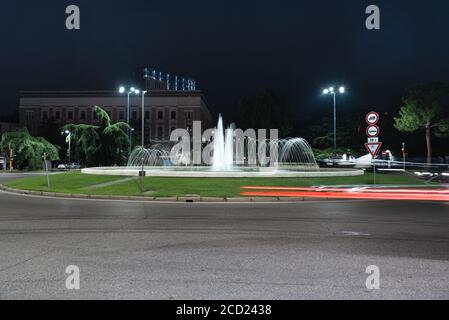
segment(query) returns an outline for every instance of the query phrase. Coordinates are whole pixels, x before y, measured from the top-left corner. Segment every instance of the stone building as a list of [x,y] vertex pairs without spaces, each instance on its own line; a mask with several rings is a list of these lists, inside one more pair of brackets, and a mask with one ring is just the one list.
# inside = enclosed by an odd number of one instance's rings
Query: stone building
[[[115,91],[22,91],[20,95],[19,111],[20,125],[28,128],[33,135],[39,135],[43,132],[46,125],[50,122],[54,125],[62,126],[68,123],[81,124],[79,123],[98,124],[98,119],[93,111],[94,106],[100,106],[108,112],[113,122],[127,122],[127,96]],[[191,129],[193,121],[202,121],[202,128],[212,128],[212,118],[202,92],[195,90],[169,90],[166,86],[156,91],[157,80],[147,79],[146,84],[149,89],[145,96],[145,106],[143,115],[141,109],[141,95],[130,95],[130,125],[140,129],[142,116],[145,118],[145,144],[168,141],[171,131],[180,128]]]

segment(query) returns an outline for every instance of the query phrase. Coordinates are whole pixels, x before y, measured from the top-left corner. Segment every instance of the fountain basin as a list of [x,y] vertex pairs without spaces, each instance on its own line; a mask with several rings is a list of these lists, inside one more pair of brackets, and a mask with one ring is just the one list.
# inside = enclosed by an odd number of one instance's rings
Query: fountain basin
[[[308,169],[301,166],[291,166],[278,168],[266,167],[238,167],[233,170],[225,171],[213,171],[210,167],[204,166],[190,167],[174,166],[168,167],[145,167],[146,176],[159,177],[172,177],[195,178],[284,178],[298,178],[329,177],[360,176],[364,174],[364,170],[352,169]],[[97,175],[137,176],[139,176],[139,172],[142,168],[132,167],[97,167],[82,169],[82,173],[86,174]]]

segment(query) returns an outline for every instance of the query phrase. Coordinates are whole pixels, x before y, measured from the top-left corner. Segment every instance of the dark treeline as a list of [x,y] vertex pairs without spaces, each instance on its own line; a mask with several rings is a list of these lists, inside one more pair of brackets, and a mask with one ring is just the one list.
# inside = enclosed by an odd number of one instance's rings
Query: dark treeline
[[[241,100],[239,124],[242,128],[279,128],[281,137],[304,137],[314,149],[328,149],[333,147],[333,108],[331,100],[323,99],[322,103],[325,107],[304,111],[294,110],[288,99],[281,97],[269,90],[264,90],[254,96]],[[357,154],[365,154],[366,131],[365,115],[371,111],[377,111],[380,116],[379,127],[381,128],[380,139],[383,143],[382,149],[388,149],[397,155],[401,155],[402,143],[406,143],[406,151],[410,157],[420,157],[425,158],[427,150],[425,132],[421,129],[411,132],[405,132],[398,130],[395,118],[399,117],[407,93],[415,88],[404,90],[404,96],[391,97],[386,104],[374,107],[365,107],[349,99],[341,99],[338,104],[337,111],[337,143],[340,148],[348,149]],[[433,157],[449,156],[449,139],[447,135],[440,135],[434,134],[432,137]],[[446,95],[444,103],[449,103],[449,94]],[[448,116],[443,112],[441,118]],[[443,106],[443,111],[448,109]]]

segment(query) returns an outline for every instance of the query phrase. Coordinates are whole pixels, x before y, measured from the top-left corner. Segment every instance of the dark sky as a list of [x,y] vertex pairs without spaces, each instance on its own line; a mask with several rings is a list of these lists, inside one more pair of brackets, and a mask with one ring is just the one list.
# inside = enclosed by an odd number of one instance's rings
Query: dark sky
[[[449,81],[449,0],[388,0],[382,1],[338,0],[253,1],[189,0],[130,0],[126,1],[104,0],[54,0],[24,1],[3,1],[0,10],[0,37],[2,45],[0,53],[0,114],[9,113],[17,106],[17,90],[104,89],[115,89],[121,84],[133,83],[141,86],[142,67],[152,66],[173,74],[187,75],[195,78],[206,95],[212,111],[234,117],[240,98],[253,94],[260,89],[269,88],[289,98],[298,115],[327,105],[320,94],[322,87],[334,83],[347,85],[348,93],[341,103],[347,106],[365,108],[384,107],[393,96],[402,94],[404,88],[413,84],[435,80]],[[65,27],[65,7],[71,4],[77,4],[81,10],[81,31],[68,31]],[[368,31],[365,27],[365,8],[370,4],[377,4],[381,10],[381,31]]]

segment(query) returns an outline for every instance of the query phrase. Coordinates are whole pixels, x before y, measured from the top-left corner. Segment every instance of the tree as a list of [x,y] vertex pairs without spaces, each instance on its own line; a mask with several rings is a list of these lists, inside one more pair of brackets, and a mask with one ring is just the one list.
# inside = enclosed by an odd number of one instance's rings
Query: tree
[[34,170],[40,168],[41,162],[42,164],[44,152],[47,156],[47,160],[54,161],[59,160],[59,148],[55,146],[42,137],[32,137],[26,128],[23,128],[13,132],[4,133],[1,138],[0,145],[0,151],[8,155],[9,157],[9,145],[13,149],[15,166],[19,168],[27,168],[30,170]]
[[126,123],[120,122],[114,124],[107,113],[102,108],[95,106],[94,111],[100,122],[99,126],[83,124],[68,124],[62,128],[63,131],[67,130],[71,132],[71,136],[75,143],[75,147],[76,157],[89,166],[98,165],[122,165],[126,160],[128,153],[129,140],[125,131],[128,126]]
[[[61,134],[61,129],[60,124],[56,123],[56,121],[52,118],[51,118],[46,121],[40,126],[39,131],[40,136],[45,137],[45,139],[54,145],[60,146],[64,146],[66,138]],[[67,150],[63,147],[59,148],[59,155],[61,159],[64,159],[67,154]]]
[[[319,116],[320,123],[304,125],[307,129],[312,147],[322,149],[333,148],[334,137],[333,126],[333,122],[330,116]],[[338,122],[337,129],[337,147],[345,149],[357,147],[360,143],[357,132],[357,126],[355,125],[356,121],[353,116],[349,115],[347,119],[342,119]]]
[[283,98],[276,95],[273,92],[266,90],[259,93],[254,97],[243,99],[240,105],[240,123],[242,127],[246,129],[250,128],[259,129],[279,129],[279,137],[286,137],[293,129],[291,113],[287,101]]
[[424,130],[426,139],[427,151],[427,163],[430,164],[432,160],[432,146],[431,139],[432,133],[438,136],[442,136],[449,133],[449,118],[448,114],[449,100],[449,90],[447,86],[439,83],[433,83],[433,84],[417,86],[408,90],[403,99],[403,105],[399,112],[399,117],[395,118],[395,128],[404,132],[414,132],[418,130]]

